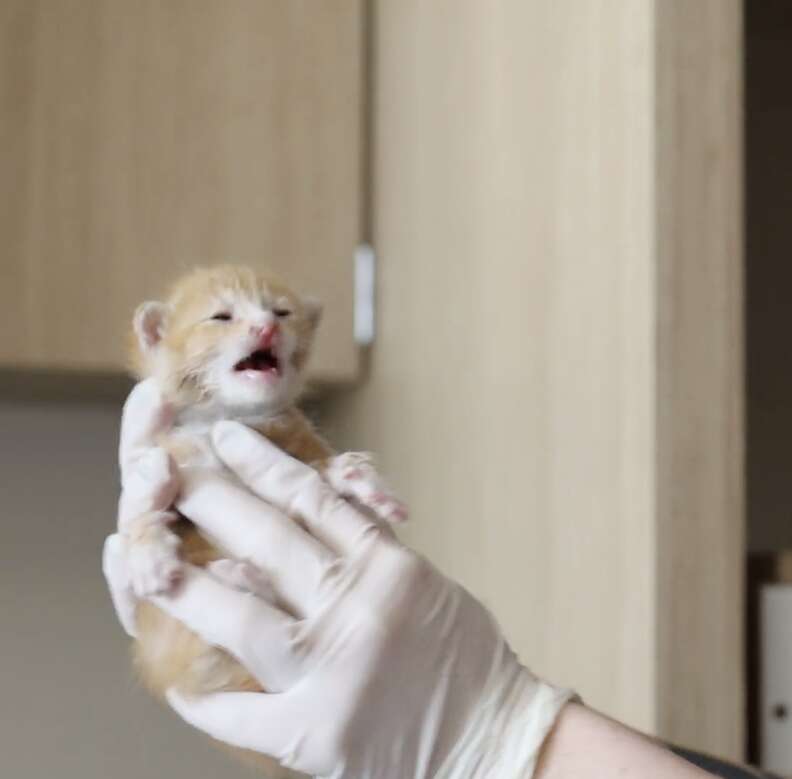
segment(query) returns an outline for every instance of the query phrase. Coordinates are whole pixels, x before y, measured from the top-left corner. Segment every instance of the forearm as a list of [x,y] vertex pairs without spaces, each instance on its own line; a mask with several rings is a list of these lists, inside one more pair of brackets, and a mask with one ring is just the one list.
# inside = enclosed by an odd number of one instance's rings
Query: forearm
[[693,766],[648,738],[578,703],[570,703],[562,711],[550,736],[544,745],[534,779],[600,779],[604,776],[616,776],[627,779],[703,779],[711,775]]

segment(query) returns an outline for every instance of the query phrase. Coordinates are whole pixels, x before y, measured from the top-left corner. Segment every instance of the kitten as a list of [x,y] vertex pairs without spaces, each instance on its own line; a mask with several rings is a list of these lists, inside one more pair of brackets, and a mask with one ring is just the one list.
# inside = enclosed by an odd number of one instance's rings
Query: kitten
[[[160,441],[179,466],[222,467],[208,439],[213,423],[222,419],[238,420],[258,431],[293,456],[317,468],[335,489],[391,522],[406,518],[405,508],[389,492],[366,455],[355,453],[335,455],[295,405],[321,308],[315,300],[301,298],[272,277],[242,267],[224,266],[197,270],[178,281],[167,301],[142,303],[134,317],[133,362],[139,378],[154,377],[175,414],[174,428]],[[193,633],[146,600],[141,600],[136,616],[138,636],[134,646],[135,663],[146,686],[160,698],[170,686],[190,695],[226,690],[261,691],[260,685],[227,652],[205,644]],[[213,574],[239,588],[265,595],[267,586],[252,564],[226,559],[190,522],[174,513],[155,512],[132,519],[120,529],[127,543],[133,587],[140,598],[170,590],[178,582],[183,561],[208,568]],[[286,774],[273,760],[256,758],[271,776]]]

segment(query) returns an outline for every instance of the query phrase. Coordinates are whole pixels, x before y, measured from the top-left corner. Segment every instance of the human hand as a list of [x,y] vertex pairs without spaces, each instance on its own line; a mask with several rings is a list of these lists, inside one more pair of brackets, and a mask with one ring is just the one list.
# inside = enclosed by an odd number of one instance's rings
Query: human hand
[[118,618],[128,635],[135,637],[135,615],[137,601],[122,533],[135,518],[147,513],[168,515],[179,490],[179,481],[175,465],[166,451],[157,445],[158,436],[169,429],[172,423],[173,414],[154,381],[150,379],[139,383],[134,387],[125,403],[122,418],[119,448],[119,461],[122,487],[118,512],[118,533],[107,537],[103,552],[103,569]]
[[189,699],[170,693],[171,706],[187,721],[220,741],[273,756],[287,767],[319,776],[376,779],[411,777],[530,776],[541,744],[569,694],[539,681],[518,663],[491,615],[476,599],[347,503],[311,468],[295,460],[243,425],[226,422],[217,424],[212,438],[218,455],[248,489],[215,472],[184,473],[177,507],[235,558],[250,560],[266,574],[277,596],[273,603],[224,585],[206,572],[189,566],[176,594],[152,599],[210,643],[222,647],[239,659],[267,690],[281,690],[279,694],[230,692]]

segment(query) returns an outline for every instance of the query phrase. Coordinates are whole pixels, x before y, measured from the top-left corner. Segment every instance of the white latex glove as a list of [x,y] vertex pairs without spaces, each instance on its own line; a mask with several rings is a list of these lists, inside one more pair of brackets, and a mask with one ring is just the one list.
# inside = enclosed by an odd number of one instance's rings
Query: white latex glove
[[[173,417],[170,407],[165,403],[155,382],[150,379],[136,385],[128,397],[123,410],[119,449],[119,460],[122,489],[118,514],[118,529],[122,532],[130,521],[145,513],[157,511],[169,513],[181,485],[174,464],[165,450],[156,446],[157,435],[170,429]],[[103,569],[119,620],[130,637],[135,637],[134,616],[137,602],[128,573],[123,540],[120,533],[109,536],[105,543],[103,555]]]
[[[170,704],[185,720],[222,742],[272,755],[285,766],[317,776],[344,779],[450,779],[531,777],[542,742],[571,693],[541,682],[517,662],[490,613],[477,600],[344,501],[310,468],[286,455],[256,433],[236,423],[218,423],[213,438],[218,455],[251,491],[216,473],[183,472],[179,508],[233,556],[251,560],[267,574],[278,596],[278,606],[220,583],[205,571],[188,567],[183,584],[174,595],[154,601],[207,640],[236,656],[272,693],[222,693],[187,699],[171,693]],[[145,476],[132,478],[136,465],[130,464],[125,484],[134,486],[133,495],[122,499],[122,516],[127,503],[159,509],[174,480],[158,455],[137,456]],[[116,604],[129,602],[116,591],[124,588],[124,557],[110,540],[104,563]],[[288,518],[300,517],[302,527]],[[128,626],[129,612],[120,617]]]

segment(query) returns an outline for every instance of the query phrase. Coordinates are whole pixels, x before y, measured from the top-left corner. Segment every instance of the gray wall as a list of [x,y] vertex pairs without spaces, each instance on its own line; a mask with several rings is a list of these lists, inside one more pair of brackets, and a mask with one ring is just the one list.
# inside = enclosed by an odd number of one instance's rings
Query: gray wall
[[120,779],[170,776],[197,779],[250,775],[135,687],[127,657],[127,642],[114,617],[100,572],[100,551],[104,537],[113,528],[117,485],[115,458],[118,410],[115,406],[5,404],[0,404],[0,511],[3,517],[0,544],[0,772],[10,779]]

